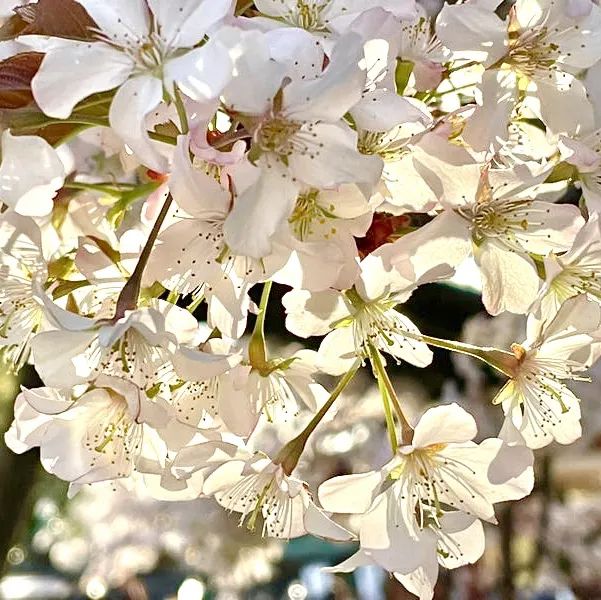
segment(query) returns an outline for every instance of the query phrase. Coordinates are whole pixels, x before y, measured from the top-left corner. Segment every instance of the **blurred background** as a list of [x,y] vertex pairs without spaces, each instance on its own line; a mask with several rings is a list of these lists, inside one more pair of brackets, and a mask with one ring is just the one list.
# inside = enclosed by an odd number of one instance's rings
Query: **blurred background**
[[[85,489],[72,500],[66,500],[66,485],[42,471],[36,451],[14,456],[1,442],[0,451],[0,599],[60,599],[203,600],[358,599],[373,600],[413,598],[387,574],[377,568],[364,568],[345,576],[323,573],[320,568],[343,560],[355,550],[353,544],[329,544],[313,538],[299,538],[288,543],[266,538],[238,526],[236,515],[230,515],[209,500],[175,503],[159,502],[137,492],[112,485]],[[575,390],[582,401],[584,436],[577,444],[566,448],[553,445],[537,453],[537,485],[533,494],[522,502],[498,506],[499,526],[487,528],[487,553],[476,565],[441,574],[435,600],[601,599],[601,365],[592,371],[593,384],[578,383]],[[363,470],[388,461],[389,448],[377,392],[367,374],[357,379],[339,403],[338,414],[316,431],[299,471],[313,488],[333,475]],[[503,347],[524,339],[525,319],[510,315],[490,319],[480,303],[478,271],[468,262],[451,282],[424,286],[415,293],[403,310],[426,334]],[[481,439],[498,433],[503,413],[489,402],[502,383],[492,371],[468,358],[436,350],[434,364],[425,371],[404,365],[392,367],[393,379],[401,399],[414,417],[436,402],[457,401],[477,417]],[[12,404],[20,386],[41,385],[32,368],[15,375],[4,372],[0,375],[0,422],[3,433],[12,421]],[[267,330],[271,347],[294,351],[302,345],[283,329],[284,316],[278,299],[286,288],[276,288],[268,315]],[[289,440],[293,433],[281,427],[259,432],[267,447]]]

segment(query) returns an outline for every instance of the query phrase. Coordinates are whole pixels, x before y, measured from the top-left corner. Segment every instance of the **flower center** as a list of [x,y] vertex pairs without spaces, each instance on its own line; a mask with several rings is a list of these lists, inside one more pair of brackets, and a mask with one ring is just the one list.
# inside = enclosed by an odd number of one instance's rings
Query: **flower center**
[[519,246],[514,239],[516,232],[526,232],[529,227],[529,208],[531,204],[531,200],[496,200],[492,198],[492,192],[487,185],[484,190],[480,190],[476,203],[469,206],[460,207],[457,212],[471,223],[472,236],[475,244],[479,244],[485,239],[491,237],[503,237],[505,242]]
[[389,132],[379,132],[361,131],[358,140],[358,149],[360,153],[367,155],[377,155],[387,162],[394,162],[400,160],[402,156],[411,152],[407,147],[407,142],[409,138],[400,136],[399,127]]
[[286,17],[286,19],[291,25],[312,31],[326,31],[325,23],[322,20],[322,14],[324,10],[328,5],[330,0],[315,1],[297,0],[295,10],[290,10]]
[[[312,190],[300,195],[297,199],[295,207],[289,221],[296,236],[302,241],[306,240],[310,235],[314,234],[313,225],[316,223],[323,225],[330,219],[337,219],[333,213],[335,208],[332,204],[327,209],[318,204],[319,190]],[[332,229],[332,234],[336,233],[336,229]]]
[[566,266],[553,280],[551,284],[552,289],[559,297],[562,302],[573,296],[583,293],[589,294],[601,300],[601,263],[588,266]]
[[514,32],[510,31],[509,38],[510,47],[505,62],[520,75],[529,79],[539,71],[548,71],[554,69],[559,55],[559,49],[558,45],[548,40],[548,31],[546,27],[541,27],[521,32]]
[[264,152],[274,153],[280,157],[286,157],[293,153],[293,147],[292,138],[300,131],[302,124],[282,117],[276,116],[262,123],[255,134],[255,140],[259,148]]

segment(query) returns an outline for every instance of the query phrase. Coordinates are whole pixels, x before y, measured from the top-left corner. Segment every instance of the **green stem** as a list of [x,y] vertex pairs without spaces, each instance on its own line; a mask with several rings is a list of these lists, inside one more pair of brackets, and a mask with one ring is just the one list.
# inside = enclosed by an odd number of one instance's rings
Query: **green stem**
[[264,331],[265,317],[272,285],[271,280],[264,283],[257,317],[249,345],[249,357],[251,365],[260,371],[268,368],[266,347]]
[[189,133],[189,125],[186,111],[184,103],[179,90],[176,85],[174,88],[174,101],[178,115],[180,123],[180,130],[181,134],[185,135]]
[[113,223],[117,222],[117,218],[122,216],[129,208],[134,203],[141,198],[147,197],[161,186],[161,182],[151,181],[151,182],[139,185],[120,194],[120,198],[111,206],[106,215],[109,222]]
[[117,320],[123,317],[127,310],[136,310],[141,289],[142,277],[160,230],[171,206],[173,200],[170,193],[167,197],[155,222],[145,245],[141,253],[134,271],[123,288],[118,298],[114,319]]
[[125,184],[103,183],[92,184],[92,183],[77,182],[71,181],[73,182],[66,182],[63,187],[67,189],[87,191],[94,191],[104,193],[108,195],[119,197],[122,195],[123,191],[130,191],[135,188],[135,184]]
[[430,93],[428,97],[423,100],[425,102],[435,98],[439,98],[445,95],[463,90],[469,88],[475,88],[475,83],[470,83],[460,86],[439,92],[434,92]]
[[437,338],[421,334],[416,334],[406,331],[401,331],[402,335],[408,338],[451,351],[471,356],[486,363],[505,375],[512,377],[518,364],[518,360],[514,354],[506,351],[491,347],[480,347],[465,343]]
[[463,69],[478,65],[479,63],[476,61],[469,61],[467,62],[462,64],[451,68],[446,71],[447,76],[448,75],[454,73]]
[[349,371],[341,378],[325,403],[299,435],[285,445],[280,451],[274,461],[275,464],[279,464],[283,467],[285,474],[290,475],[296,466],[310,436],[324,418],[326,414],[340,395],[346,388],[357,372],[361,367],[361,360],[357,359]]
[[[409,423],[403,411],[391,381],[385,368],[379,351],[374,345],[369,344],[368,349],[369,355],[381,392],[384,392],[383,397],[393,406],[401,425],[401,442],[404,444],[409,444],[413,436],[413,429]],[[387,402],[384,400],[385,413],[387,409],[386,406]],[[396,452],[396,444],[393,448],[393,452]],[[389,405],[388,409],[392,413]]]
[[387,430],[389,437],[392,453],[395,454],[398,447],[398,441],[396,433],[396,427],[393,414],[392,409],[385,386],[381,379],[377,378],[378,387],[383,404]]

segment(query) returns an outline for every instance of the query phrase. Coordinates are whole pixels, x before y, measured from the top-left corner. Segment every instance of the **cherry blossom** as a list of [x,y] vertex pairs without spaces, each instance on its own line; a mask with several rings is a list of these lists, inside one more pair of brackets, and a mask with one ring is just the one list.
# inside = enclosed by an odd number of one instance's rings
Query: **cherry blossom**
[[[534,488],[534,451],[551,443],[572,444],[590,427],[580,388],[601,352],[600,114],[601,11],[589,0],[518,0],[509,7],[492,0],[470,0],[425,8],[410,0],[80,0],[76,29],[59,15],[44,18],[52,2],[14,2],[25,29],[2,28],[2,131],[0,173],[0,359],[17,377],[25,367],[40,376],[44,386],[20,391],[5,442],[16,453],[38,448],[43,468],[70,484],[70,497],[83,487],[117,486],[125,496],[185,502],[201,498],[223,514],[237,512],[240,524],[279,541],[307,534],[335,541],[359,541],[357,552],[331,570],[347,572],[364,565],[380,565],[421,600],[432,600],[440,566],[452,569],[478,561],[485,548],[483,521],[494,525],[496,503],[522,499]],[[418,366],[424,378],[441,375],[434,349],[465,355],[462,372],[475,372],[471,359],[485,362],[502,381],[490,396],[444,381],[442,399],[421,396],[397,384],[396,362]],[[432,309],[460,328],[466,308],[449,301],[449,286],[461,285],[469,274],[470,307],[483,300],[481,345],[442,337]],[[239,546],[247,532],[229,530],[229,544]],[[12,4],[0,1],[0,19],[9,18]],[[506,329],[523,319],[526,336]],[[429,294],[440,304],[434,309],[419,300]]]
[[579,400],[566,385],[568,381],[583,379],[582,374],[598,356],[599,334],[601,323],[601,309],[598,303],[588,299],[584,294],[566,299],[552,321],[540,321],[533,316],[529,318],[528,338],[521,344],[515,344],[512,348],[517,362],[511,369],[511,378],[497,395],[494,403],[501,404],[506,415],[507,434],[511,436],[512,429],[517,429],[529,447],[540,448],[554,440],[563,444],[570,444],[581,436],[580,411]]
[[477,444],[471,441],[478,430],[473,417],[455,404],[428,409],[416,426],[411,443],[399,447],[395,457],[380,470],[336,477],[325,482],[319,487],[319,499],[326,510],[336,513],[353,513],[361,515],[359,539],[361,547],[358,555],[341,564],[339,569],[346,570],[364,564],[377,564],[396,574],[406,576],[423,567],[427,578],[433,570],[435,579],[430,581],[430,589],[434,587],[438,567],[430,569],[441,547],[441,557],[450,558],[449,563],[466,564],[477,559],[483,550],[482,533],[476,519],[495,520],[493,503],[522,497],[530,492],[533,486],[532,453],[522,445],[511,446],[494,437]]

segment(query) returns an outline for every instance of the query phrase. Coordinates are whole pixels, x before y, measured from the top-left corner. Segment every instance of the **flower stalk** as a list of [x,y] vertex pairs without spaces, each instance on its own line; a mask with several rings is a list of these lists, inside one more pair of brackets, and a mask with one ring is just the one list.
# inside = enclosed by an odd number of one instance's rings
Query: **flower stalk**
[[324,418],[326,414],[340,395],[346,388],[352,380],[362,364],[360,359],[357,359],[351,368],[339,381],[327,400],[299,435],[285,445],[280,451],[274,461],[275,464],[280,464],[287,475],[290,475],[297,465],[308,440],[310,436]]
[[461,342],[433,337],[421,334],[417,334],[407,331],[402,331],[403,335],[411,339],[454,352],[471,356],[487,364],[507,376],[512,377],[519,362],[516,354],[492,347],[482,347]]
[[272,281],[267,281],[264,285],[259,306],[259,310],[249,345],[249,359],[252,366],[260,371],[269,370],[264,329],[265,317],[272,286]]
[[137,307],[141,289],[142,278],[156,240],[173,201],[171,194],[168,195],[155,222],[145,245],[140,255],[137,265],[122,290],[118,298],[117,303],[114,320],[116,321],[124,316],[127,310],[135,310]]
[[371,344],[368,345],[368,354],[372,364],[372,368],[377,379],[384,406],[385,414],[393,453],[396,452],[398,444],[395,429],[392,407],[398,418],[401,428],[401,442],[403,445],[410,444],[413,436],[413,429],[409,423],[403,411],[391,381],[384,365],[381,354],[377,348]]

